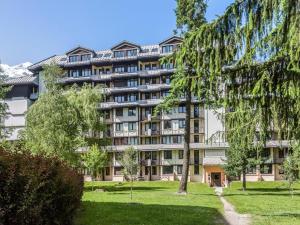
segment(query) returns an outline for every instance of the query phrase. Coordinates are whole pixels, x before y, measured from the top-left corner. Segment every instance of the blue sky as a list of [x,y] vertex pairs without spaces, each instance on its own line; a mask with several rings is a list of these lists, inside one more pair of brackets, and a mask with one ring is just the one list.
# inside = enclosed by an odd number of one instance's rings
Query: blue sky
[[[2,62],[11,65],[29,61],[33,63],[55,54],[61,54],[74,47],[80,45],[97,50],[110,48],[112,46],[122,40],[127,40],[141,44],[150,44],[157,43],[172,35],[175,27],[175,17],[174,10],[176,6],[176,0],[0,0],[0,58]],[[235,0],[208,0],[207,20],[212,20],[217,15],[221,15],[229,4]]]

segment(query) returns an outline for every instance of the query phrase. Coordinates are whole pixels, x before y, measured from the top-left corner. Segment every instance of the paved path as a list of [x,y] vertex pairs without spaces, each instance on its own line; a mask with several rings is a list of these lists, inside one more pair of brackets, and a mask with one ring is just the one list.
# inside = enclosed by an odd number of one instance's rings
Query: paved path
[[232,205],[222,196],[223,190],[223,188],[221,187],[216,187],[215,189],[216,193],[219,197],[224,206],[225,219],[229,225],[249,225],[251,224],[251,220],[250,215],[245,214],[241,214],[237,213]]

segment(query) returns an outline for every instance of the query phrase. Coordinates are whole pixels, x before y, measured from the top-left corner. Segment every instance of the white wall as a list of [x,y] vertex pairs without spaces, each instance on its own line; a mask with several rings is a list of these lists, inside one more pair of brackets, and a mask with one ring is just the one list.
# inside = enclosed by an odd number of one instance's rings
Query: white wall
[[5,100],[6,103],[8,107],[7,114],[4,120],[4,125],[7,129],[9,133],[7,139],[8,140],[17,140],[18,138],[19,133],[25,126],[25,116],[30,105],[31,105],[31,101],[25,98],[11,98],[13,99],[9,99]]
[[[211,137],[213,135],[217,132],[220,131],[225,131],[225,129],[222,122],[218,117],[218,113],[223,113],[224,111],[224,109],[220,109],[215,112],[215,111],[209,109],[205,109],[205,140],[208,141]],[[222,140],[218,140],[216,141],[220,141]]]

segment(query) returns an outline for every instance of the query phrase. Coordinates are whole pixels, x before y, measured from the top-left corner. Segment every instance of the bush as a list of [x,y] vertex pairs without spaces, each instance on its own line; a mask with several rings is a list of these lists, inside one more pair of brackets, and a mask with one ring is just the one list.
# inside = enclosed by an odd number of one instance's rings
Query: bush
[[83,191],[83,178],[78,172],[66,165],[56,158],[46,158],[42,156],[33,156],[27,153],[11,153],[0,149],[0,225],[68,225],[72,224],[73,218],[76,211],[79,207]]

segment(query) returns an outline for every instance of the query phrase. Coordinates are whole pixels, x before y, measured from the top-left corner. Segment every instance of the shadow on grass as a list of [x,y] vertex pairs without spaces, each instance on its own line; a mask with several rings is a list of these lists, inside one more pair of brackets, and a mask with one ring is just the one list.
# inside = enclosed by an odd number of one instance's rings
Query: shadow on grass
[[162,205],[153,204],[131,203],[105,202],[96,202],[84,201],[81,210],[77,216],[76,225],[149,225],[195,225],[199,224],[204,225],[222,225],[227,224],[221,213],[217,209],[208,207],[198,206]]
[[[84,191],[87,192],[89,192],[97,189],[101,189],[105,192],[117,192],[130,191],[130,186],[123,186],[123,183],[119,184],[111,185],[108,186],[99,184],[100,185],[95,184],[94,186],[88,186],[84,187]],[[153,186],[149,187],[145,186],[133,186],[133,191],[150,191],[161,190],[166,189],[166,188],[159,186],[157,187]]]
[[[238,189],[236,190],[240,192],[238,193],[236,192],[232,193],[228,193],[224,194],[227,196],[242,195],[261,195],[268,196],[266,195],[275,196],[292,196],[292,194],[290,193],[288,188],[277,187],[273,188],[265,188],[261,187],[263,188],[247,188],[245,192],[242,191],[242,189]],[[293,191],[294,191],[293,195],[296,196],[300,195],[299,188],[294,188]],[[234,189],[233,191],[235,191]]]
[[270,214],[261,214],[261,216],[262,216],[271,217],[269,216],[276,217],[291,217],[300,218],[300,213],[292,213],[286,212],[286,213]]

